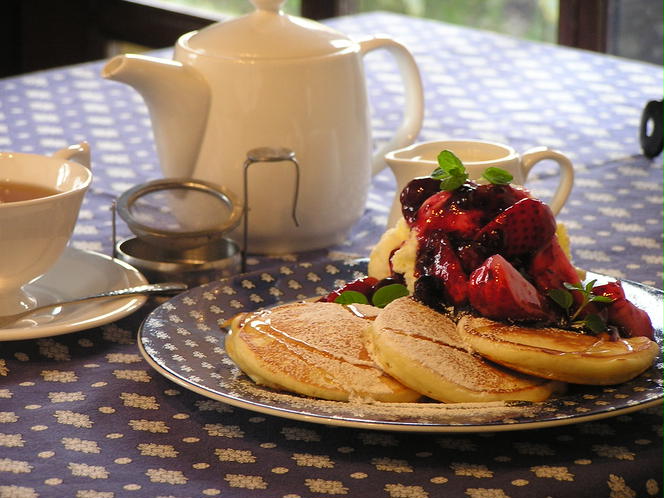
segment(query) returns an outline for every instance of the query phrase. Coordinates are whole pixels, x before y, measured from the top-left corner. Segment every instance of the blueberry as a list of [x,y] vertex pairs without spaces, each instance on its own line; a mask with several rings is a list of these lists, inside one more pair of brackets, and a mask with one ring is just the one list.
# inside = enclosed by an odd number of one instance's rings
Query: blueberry
[[417,177],[410,181],[402,191],[400,197],[402,208],[402,213],[407,222],[411,224],[414,222],[418,211],[422,204],[432,195],[440,191],[440,181],[429,177]]

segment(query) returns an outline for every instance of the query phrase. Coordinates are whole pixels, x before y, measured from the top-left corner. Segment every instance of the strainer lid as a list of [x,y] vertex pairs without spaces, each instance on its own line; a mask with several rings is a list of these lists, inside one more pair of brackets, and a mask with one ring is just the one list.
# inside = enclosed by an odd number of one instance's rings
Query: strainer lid
[[116,211],[136,236],[148,244],[156,245],[169,244],[172,249],[187,249],[201,246],[221,238],[239,224],[244,210],[234,193],[225,187],[210,182],[187,178],[165,178],[138,185],[126,191],[117,199]]

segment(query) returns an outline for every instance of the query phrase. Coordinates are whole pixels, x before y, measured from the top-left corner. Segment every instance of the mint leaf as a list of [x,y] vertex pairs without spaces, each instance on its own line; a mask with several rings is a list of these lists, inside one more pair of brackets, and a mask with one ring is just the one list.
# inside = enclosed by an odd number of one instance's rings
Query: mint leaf
[[584,326],[590,330],[595,333],[599,333],[604,332],[607,328],[607,326],[603,319],[597,314],[590,314],[585,317],[584,322]]
[[610,303],[614,301],[614,299],[610,297],[606,296],[596,295],[592,295],[594,296],[590,297],[589,302],[593,302]]
[[461,186],[468,178],[465,168],[460,160],[451,152],[446,149],[439,153],[437,158],[439,166],[431,173],[431,177],[441,181],[440,186],[441,190],[449,191],[454,190]]
[[509,184],[513,180],[513,176],[508,172],[500,168],[494,167],[488,167],[481,176],[492,184],[500,185]]
[[407,287],[401,284],[396,283],[381,287],[375,291],[372,297],[372,304],[377,307],[382,308],[394,300],[401,297],[407,296],[409,293]]
[[452,170],[452,169],[465,171],[465,167],[459,158],[455,154],[448,150],[442,150],[437,157],[437,161],[440,167],[444,170]]
[[448,177],[441,180],[440,189],[444,191],[451,191],[455,190],[465,183],[467,179],[467,175],[462,176]]
[[[552,289],[546,294],[556,303],[565,310],[570,325],[574,328],[580,329],[584,328],[589,330],[594,333],[599,333],[607,330],[607,325],[603,319],[598,315],[594,313],[589,313],[581,320],[576,319],[584,309],[591,303],[610,303],[614,301],[611,297],[592,294],[596,280],[593,280],[584,285],[582,283],[574,284],[567,282],[563,282],[564,289]],[[573,296],[571,291],[579,292],[581,296],[581,302],[576,310],[570,317],[571,307],[574,302]]]
[[547,294],[552,300],[562,308],[568,311],[573,303],[573,298],[572,294],[568,291],[561,289],[550,289]]
[[341,293],[334,301],[335,303],[344,304],[369,304],[367,297],[363,294],[356,291],[349,290]]

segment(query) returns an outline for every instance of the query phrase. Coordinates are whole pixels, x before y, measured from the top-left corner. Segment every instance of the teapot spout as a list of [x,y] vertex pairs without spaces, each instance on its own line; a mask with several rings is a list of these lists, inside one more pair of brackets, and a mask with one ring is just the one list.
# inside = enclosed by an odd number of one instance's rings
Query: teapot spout
[[102,70],[102,76],[108,79],[125,83],[131,86],[140,93],[146,103],[151,118],[156,146],[162,171],[166,177],[192,177],[207,124],[210,96],[209,86],[203,77],[195,70],[179,62],[147,56],[127,54],[113,57]]

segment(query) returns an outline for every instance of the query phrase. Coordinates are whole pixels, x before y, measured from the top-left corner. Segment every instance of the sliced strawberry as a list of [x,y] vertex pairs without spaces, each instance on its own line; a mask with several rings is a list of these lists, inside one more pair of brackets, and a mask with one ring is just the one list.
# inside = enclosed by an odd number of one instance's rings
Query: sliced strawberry
[[439,191],[426,199],[420,206],[417,212],[413,218],[413,222],[411,227],[415,227],[422,233],[428,230],[432,219],[435,219],[442,216],[446,209],[448,203],[454,193],[450,191]]
[[608,297],[614,300],[625,299],[626,297],[620,281],[609,282],[609,283],[593,287],[592,292],[594,295]]
[[467,295],[468,277],[464,271],[458,257],[443,230],[435,230],[426,236],[418,236],[419,245],[415,273],[415,277],[430,276],[436,277],[442,285],[443,296],[446,303],[456,306],[461,306],[467,303]]
[[451,237],[459,237],[465,239],[472,239],[485,223],[485,213],[482,208],[473,204],[472,198],[477,187],[474,183],[468,182],[452,192],[446,191],[438,192],[425,201],[418,211],[415,223],[420,233],[424,235],[434,230],[443,230]]
[[476,234],[474,239],[487,247],[493,248],[497,253],[507,256],[516,256],[530,253],[546,245],[552,238],[556,231],[556,224],[554,216],[549,207],[540,200],[526,197],[518,201],[503,211],[487,224]]
[[524,198],[530,197],[530,193],[524,188],[506,184],[489,184],[491,183],[478,186],[474,194],[473,203],[485,211],[487,222],[518,201]]
[[618,299],[609,305],[608,311],[609,315],[609,323],[619,327],[629,336],[644,336],[654,340],[654,330],[649,315],[643,310],[637,307],[627,299]]
[[481,265],[488,255],[481,245],[473,241],[466,242],[457,248],[457,254],[460,261],[465,272],[470,273],[479,266]]
[[557,237],[554,237],[550,242],[535,253],[528,268],[528,273],[533,280],[537,288],[540,292],[545,293],[552,289],[560,289],[564,288],[563,283],[567,282],[571,284],[579,284],[581,281],[576,271],[558,242]]
[[489,258],[470,275],[468,289],[469,300],[471,305],[485,317],[499,320],[528,321],[547,320],[551,318],[543,299],[532,284],[525,279],[509,262],[499,255],[494,255]]
[[624,291],[620,282],[612,282],[604,285],[594,287],[593,294],[612,298],[614,301],[608,305],[608,322],[620,328],[629,336],[644,336],[654,340],[654,330],[649,315],[645,312],[626,299]]

